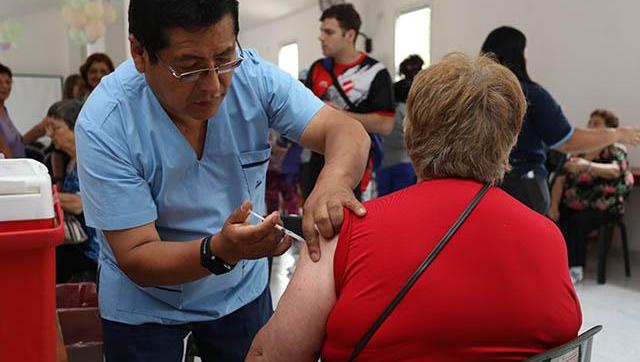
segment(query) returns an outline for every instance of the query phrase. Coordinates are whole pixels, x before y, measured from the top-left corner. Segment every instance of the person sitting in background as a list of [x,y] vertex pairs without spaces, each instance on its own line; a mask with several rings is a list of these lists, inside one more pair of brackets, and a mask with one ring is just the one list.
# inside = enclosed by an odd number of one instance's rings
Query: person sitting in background
[[87,97],[99,83],[104,76],[113,72],[115,68],[111,59],[105,53],[94,53],[87,58],[84,64],[81,65],[79,70],[80,74],[88,89],[88,92],[85,97]]
[[56,247],[56,283],[87,281],[96,281],[97,263],[99,248],[94,229],[87,227],[83,217],[83,209],[77,172],[75,138],[73,128],[82,107],[82,102],[78,100],[66,100],[54,103],[50,108],[47,115],[47,132],[57,150],[66,154],[69,158],[63,184],[59,198],[64,212],[75,216],[80,222],[88,237],[87,241],[77,244],[64,244]]
[[84,99],[87,92],[87,87],[81,75],[77,74],[72,74],[67,77],[64,82],[63,89],[63,100],[74,99]]
[[640,128],[594,129],[586,129],[571,126],[560,106],[544,87],[530,79],[528,72],[525,53],[527,38],[522,32],[512,27],[502,26],[492,31],[487,37],[481,48],[481,54],[491,54],[502,64],[509,68],[518,78],[527,100],[528,106],[521,133],[510,157],[510,162],[513,168],[505,177],[501,187],[517,199],[543,215],[547,215],[550,207],[550,197],[547,179],[549,171],[545,168],[546,154],[545,148],[566,152],[590,152],[616,142],[632,145],[640,145]]
[[[609,222],[612,218],[619,217],[624,213],[625,201],[631,191],[634,181],[628,162],[626,148],[619,144],[612,144],[591,153],[577,155],[567,160],[552,185],[550,218],[558,222],[567,243],[571,278],[574,284],[582,280],[586,256],[586,238],[588,234]],[[588,124],[589,129],[617,128],[619,124],[618,116],[607,110],[597,109],[592,112]]]
[[6,158],[22,158],[26,157],[25,146],[33,143],[39,138],[45,134],[45,118],[29,130],[23,137],[15,126],[10,117],[4,102],[10,97],[13,81],[13,75],[11,69],[0,63],[0,152]]
[[270,129],[269,136],[269,143],[271,146],[271,154],[267,172],[266,182],[265,199],[268,213],[282,210],[285,215],[299,214],[298,196],[297,187],[297,178],[301,148],[294,143],[279,135],[274,131]]
[[[322,260],[314,264],[303,251],[294,275],[272,318],[254,339],[247,361],[316,361],[320,352],[324,361],[344,361],[351,355],[359,341],[484,184],[498,185],[509,168],[508,156],[520,130],[526,106],[525,98],[516,77],[506,68],[485,57],[473,59],[461,54],[452,54],[418,74],[408,95],[405,137],[407,150],[420,180],[418,184],[366,203],[367,215],[361,218],[346,210],[339,237],[321,245]],[[575,338],[581,325],[581,312],[578,299],[569,277],[564,239],[553,222],[525,206],[497,187],[491,187],[475,209],[435,260],[377,331],[359,356],[362,361],[503,361],[522,360]]]
[[376,171],[376,177],[378,189],[378,195],[382,196],[401,189],[416,183],[416,175],[405,148],[404,143],[404,131],[403,123],[406,111],[406,102],[413,78],[422,68],[424,62],[420,56],[416,55],[411,55],[401,62],[399,69],[404,78],[394,84],[394,93],[396,102],[395,115],[395,122],[391,134],[383,137],[383,152],[384,156],[382,160],[381,168]]

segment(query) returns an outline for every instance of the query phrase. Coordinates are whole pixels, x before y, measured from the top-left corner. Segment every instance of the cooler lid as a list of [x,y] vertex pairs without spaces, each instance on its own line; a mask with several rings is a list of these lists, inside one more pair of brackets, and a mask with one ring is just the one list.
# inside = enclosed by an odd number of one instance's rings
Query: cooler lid
[[53,216],[53,202],[51,188],[51,182],[47,169],[43,164],[31,159],[0,159],[0,221],[13,220],[23,220],[49,218]]
[[0,161],[0,195],[31,194],[37,194],[41,193],[40,186],[43,178],[48,178],[48,172],[45,166],[33,160],[27,159],[6,159]]

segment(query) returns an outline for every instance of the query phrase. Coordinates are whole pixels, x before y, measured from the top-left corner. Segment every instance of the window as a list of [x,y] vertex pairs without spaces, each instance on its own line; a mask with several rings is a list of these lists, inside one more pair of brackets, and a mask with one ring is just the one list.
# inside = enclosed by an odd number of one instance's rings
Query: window
[[278,64],[281,69],[290,74],[293,78],[297,79],[299,70],[299,52],[297,43],[292,43],[282,46],[279,52],[278,59]]
[[[399,16],[396,21],[395,28],[395,66],[396,74],[399,74],[398,69],[401,62],[410,55],[415,54],[419,55],[425,61],[425,67],[430,64],[430,41],[431,19],[431,9],[427,7],[421,9],[405,13]],[[400,79],[399,75],[395,78]]]

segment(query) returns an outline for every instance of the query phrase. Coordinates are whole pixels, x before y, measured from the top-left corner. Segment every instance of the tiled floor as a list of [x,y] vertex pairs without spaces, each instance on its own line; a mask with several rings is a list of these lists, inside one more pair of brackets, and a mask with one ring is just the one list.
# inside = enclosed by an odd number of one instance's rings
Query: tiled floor
[[[607,283],[603,285],[596,284],[596,255],[592,253],[595,245],[590,245],[585,280],[576,286],[581,303],[583,314],[583,331],[599,324],[604,326],[604,330],[595,336],[592,358],[592,362],[640,362],[640,253],[631,253],[631,267],[632,277],[626,279],[624,272],[622,254],[619,248],[619,240],[615,239],[608,259],[607,276]],[[270,286],[275,307],[288,282],[295,263],[296,251],[292,250],[274,261]]]
[[624,265],[621,251],[616,240],[608,258],[607,277],[606,285],[598,285],[596,281],[596,254],[589,255],[589,263],[586,270],[586,277],[584,281],[576,286],[583,311],[583,331],[593,326],[600,324],[604,326],[604,330],[595,336],[594,343],[592,361],[596,362],[621,361],[635,362],[640,361],[640,253],[631,253],[631,278],[624,277]]

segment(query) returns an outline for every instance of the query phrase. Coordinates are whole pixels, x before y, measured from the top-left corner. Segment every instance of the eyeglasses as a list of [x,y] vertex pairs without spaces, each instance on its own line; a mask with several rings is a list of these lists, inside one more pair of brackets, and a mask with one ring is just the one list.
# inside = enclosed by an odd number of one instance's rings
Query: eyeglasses
[[214,72],[218,75],[228,73],[240,66],[244,59],[243,49],[237,40],[236,40],[240,53],[235,60],[215,66],[206,68],[183,72],[178,72],[170,65],[162,61],[159,56],[156,55],[162,65],[165,66],[171,75],[178,80],[184,82],[194,82],[198,80],[206,74]]

